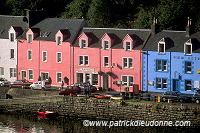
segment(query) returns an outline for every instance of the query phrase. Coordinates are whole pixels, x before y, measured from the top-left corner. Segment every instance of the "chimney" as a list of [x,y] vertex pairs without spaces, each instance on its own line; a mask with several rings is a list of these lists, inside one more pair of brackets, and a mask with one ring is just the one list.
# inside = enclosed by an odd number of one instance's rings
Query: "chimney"
[[154,17],[153,23],[151,27],[151,34],[156,34],[158,31],[157,19]]
[[33,26],[38,23],[44,19],[45,19],[46,15],[47,14],[43,11],[31,10],[27,10],[26,13],[27,20],[28,26],[29,28]]
[[188,23],[185,29],[186,31],[186,35],[188,38],[191,34],[192,29],[191,28],[191,21],[193,20],[188,17]]

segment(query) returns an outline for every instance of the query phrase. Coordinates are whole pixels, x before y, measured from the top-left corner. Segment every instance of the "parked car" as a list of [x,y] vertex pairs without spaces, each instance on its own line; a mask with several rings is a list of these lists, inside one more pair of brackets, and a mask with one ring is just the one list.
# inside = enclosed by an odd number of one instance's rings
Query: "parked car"
[[30,88],[30,85],[33,83],[26,80],[17,80],[15,81],[14,82],[9,84],[9,87],[12,88],[17,88],[15,87],[25,89],[26,88]]
[[63,96],[68,95],[71,93],[73,94],[80,93],[81,92],[81,88],[77,86],[71,86],[67,87],[67,88],[60,91],[59,90],[59,95],[65,95]]
[[200,102],[200,89],[196,90],[196,91],[192,97],[192,101],[197,103],[198,105]]
[[46,81],[39,81],[35,82],[32,84],[30,86],[31,89],[41,89],[45,90],[46,88],[50,88],[51,86],[50,82]]
[[10,83],[7,79],[3,78],[0,78],[0,85],[1,87],[8,86],[9,86],[9,82]]
[[[84,91],[84,84],[82,83],[76,83],[71,85],[72,86],[77,86],[81,88],[81,91]],[[97,91],[97,88],[95,86],[91,85],[90,84],[90,88],[91,92],[93,92]]]
[[168,101],[168,99],[173,101],[182,102],[187,102],[191,101],[191,97],[184,95],[181,93],[177,91],[167,91],[163,93],[161,100],[165,102],[166,101]]

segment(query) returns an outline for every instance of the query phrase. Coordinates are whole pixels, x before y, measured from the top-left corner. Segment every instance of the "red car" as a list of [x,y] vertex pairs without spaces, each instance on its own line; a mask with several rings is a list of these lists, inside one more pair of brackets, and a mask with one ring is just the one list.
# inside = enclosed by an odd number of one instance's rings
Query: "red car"
[[66,89],[59,91],[59,95],[65,95],[63,96],[68,95],[71,93],[73,94],[80,93],[81,92],[81,88],[77,86],[69,86],[71,87],[67,87]]
[[26,88],[30,88],[30,85],[33,83],[26,80],[17,80],[12,83],[10,83],[9,87],[12,88],[17,88],[15,87],[19,88],[23,88],[22,89]]

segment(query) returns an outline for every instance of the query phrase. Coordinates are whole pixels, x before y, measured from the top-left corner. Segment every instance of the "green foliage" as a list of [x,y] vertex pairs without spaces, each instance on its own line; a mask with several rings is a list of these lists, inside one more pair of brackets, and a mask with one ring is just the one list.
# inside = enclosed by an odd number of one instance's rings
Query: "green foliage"
[[90,3],[91,3],[91,0],[75,0],[73,1],[65,7],[65,12],[61,13],[60,17],[61,15],[61,18],[75,19],[74,18],[78,19],[82,18],[86,18],[86,15],[88,11]]
[[158,24],[161,29],[178,30],[185,30],[185,26],[187,25],[187,17],[190,17],[192,20],[192,24],[196,31],[200,30],[200,0],[1,0],[0,9],[0,14],[15,15],[25,15],[25,9],[36,10],[40,10],[42,9],[48,13],[49,17],[58,17],[72,19],[79,19],[84,18],[88,23],[90,27],[104,27],[125,28],[129,28],[150,29],[151,25],[155,16],[158,20]]

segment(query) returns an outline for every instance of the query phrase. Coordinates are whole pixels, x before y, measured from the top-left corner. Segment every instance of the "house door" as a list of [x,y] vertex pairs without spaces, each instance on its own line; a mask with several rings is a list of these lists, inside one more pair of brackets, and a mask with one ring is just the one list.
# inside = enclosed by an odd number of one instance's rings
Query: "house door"
[[108,76],[109,75],[105,74],[102,76],[103,80],[103,87],[102,85],[103,89],[108,89],[108,85],[109,81]]
[[177,79],[173,79],[173,91],[178,91],[180,86],[179,84],[179,80]]
[[21,75],[22,73],[21,78],[22,80],[26,79],[26,71],[21,71]]

